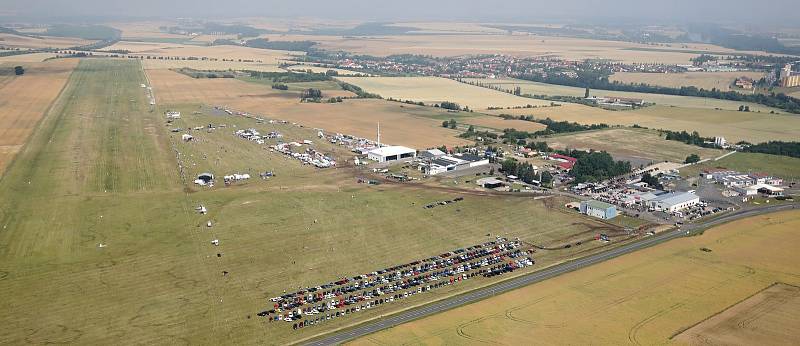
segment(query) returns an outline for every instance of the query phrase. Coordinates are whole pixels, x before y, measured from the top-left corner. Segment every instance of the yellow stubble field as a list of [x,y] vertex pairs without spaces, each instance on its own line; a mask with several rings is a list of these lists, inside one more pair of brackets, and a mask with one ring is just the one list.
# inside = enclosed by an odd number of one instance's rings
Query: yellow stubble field
[[[287,92],[274,90],[265,85],[230,79],[196,79],[168,70],[148,70],[147,74],[152,84],[157,101],[160,105],[179,104],[202,104],[226,106],[238,111],[244,111],[270,118],[291,121],[310,127],[375,139],[378,121],[381,125],[381,140],[387,143],[422,148],[444,145],[463,145],[471,142],[457,137],[459,131],[443,128],[435,117],[445,112],[433,108],[408,105],[380,100],[345,100],[345,102],[333,104],[323,103],[299,103],[299,92]],[[340,90],[322,90],[324,97],[351,96],[351,93]]]
[[[693,331],[701,335],[691,340],[673,338],[696,324],[721,314],[736,315],[737,311],[730,312],[729,307],[745,302],[776,282],[797,286],[800,282],[800,252],[796,251],[800,243],[796,230],[800,228],[800,211],[788,211],[744,219],[708,230],[701,236],[679,239],[627,255],[479,302],[415,321],[356,340],[354,345],[391,344],[615,344],[640,344],[645,345],[725,340],[709,344],[747,344],[755,339],[760,344],[781,344],[800,337],[799,314],[797,309],[762,309],[755,312],[750,309],[739,315],[738,320],[748,320],[745,324],[722,323],[725,328],[708,328]],[[790,294],[781,296],[797,307],[798,296]],[[770,326],[756,331],[757,339],[752,338],[754,326]]]
[[428,104],[434,104],[446,101],[454,102],[462,106],[468,106],[472,109],[481,111],[491,107],[510,107],[530,105],[542,106],[549,105],[550,101],[539,100],[521,97],[498,91],[469,85],[452,80],[438,77],[338,77],[342,81],[359,86],[366,91],[378,94],[385,98],[390,98],[405,100],[411,100]]
[[723,136],[729,141],[746,140],[755,143],[771,140],[797,140],[800,136],[800,118],[795,115],[743,112],[724,110],[660,106],[653,106],[635,110],[613,111],[575,104],[566,104],[559,107],[524,109],[510,109],[488,111],[495,114],[532,115],[537,118],[549,117],[555,120],[564,120],[587,124],[605,123],[611,125],[638,125],[654,129],[697,131],[706,137]]
[[4,33],[0,33],[0,46],[16,48],[65,48],[86,45],[91,43],[94,41],[75,38],[53,37],[48,36],[36,37],[30,37]]
[[32,63],[25,65],[26,71],[24,75],[9,78],[4,81],[0,82],[0,175],[26,142],[40,120],[59,94],[77,63],[76,59],[60,59],[46,62]]
[[742,90],[729,87],[736,79],[743,76],[756,80],[762,78],[765,74],[758,72],[698,72],[676,73],[647,73],[627,72],[615,73],[610,78],[611,81],[618,81],[624,83],[645,84],[668,87],[678,88],[686,86],[692,86],[709,90],[713,88],[724,91],[735,90]]
[[696,50],[715,52],[732,52],[732,50],[716,46],[691,44],[672,47],[655,47],[636,43],[521,34],[509,35],[466,34],[432,35],[408,35],[353,37],[312,35],[296,35],[271,34],[262,36],[275,41],[292,41],[309,40],[319,42],[322,49],[350,51],[354,53],[381,56],[396,54],[420,54],[438,56],[453,56],[479,54],[502,54],[518,56],[556,56],[568,59],[607,59],[629,63],[650,63],[683,64],[689,63],[690,59],[697,56]]

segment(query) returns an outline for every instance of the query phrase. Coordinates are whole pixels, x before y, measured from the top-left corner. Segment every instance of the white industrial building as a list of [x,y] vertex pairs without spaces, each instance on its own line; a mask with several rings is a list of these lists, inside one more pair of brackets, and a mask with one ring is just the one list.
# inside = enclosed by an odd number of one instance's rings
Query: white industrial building
[[420,167],[429,175],[435,175],[451,171],[455,171],[489,164],[489,159],[475,155],[467,154],[457,154],[459,155],[449,156],[447,155],[432,159],[427,165],[421,165]]
[[386,162],[407,159],[412,159],[416,157],[416,151],[417,150],[402,146],[386,146],[371,150],[367,154],[368,158],[381,163]]
[[649,207],[659,211],[671,213],[691,207],[700,203],[700,200],[698,196],[692,192],[682,192],[676,193],[674,192],[661,195],[649,201],[648,202]]

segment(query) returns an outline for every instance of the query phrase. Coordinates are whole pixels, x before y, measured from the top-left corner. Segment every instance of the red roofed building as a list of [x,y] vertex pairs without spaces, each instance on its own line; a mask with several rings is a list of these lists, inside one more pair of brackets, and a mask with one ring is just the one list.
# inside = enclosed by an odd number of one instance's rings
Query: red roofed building
[[575,158],[559,154],[552,154],[548,157],[552,160],[554,160],[559,161],[558,166],[565,170],[570,170],[574,166],[577,161],[577,159]]

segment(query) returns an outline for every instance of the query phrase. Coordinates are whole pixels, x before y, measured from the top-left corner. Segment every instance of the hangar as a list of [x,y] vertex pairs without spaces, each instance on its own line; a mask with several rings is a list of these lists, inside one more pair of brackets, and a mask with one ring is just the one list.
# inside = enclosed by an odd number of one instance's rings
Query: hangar
[[387,147],[382,147],[372,150],[367,153],[368,158],[375,161],[380,162],[386,162],[399,160],[412,158],[416,158],[416,150],[402,146],[385,146]]

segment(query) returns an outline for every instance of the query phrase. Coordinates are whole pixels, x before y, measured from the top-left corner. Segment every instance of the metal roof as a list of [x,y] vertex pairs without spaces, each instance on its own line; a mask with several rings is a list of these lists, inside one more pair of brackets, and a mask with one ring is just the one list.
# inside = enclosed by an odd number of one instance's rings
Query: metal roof
[[391,156],[404,154],[411,153],[416,153],[416,150],[407,147],[401,146],[388,146],[379,148],[369,151],[370,155],[371,154],[382,156]]
[[594,200],[589,200],[581,202],[593,208],[604,209],[615,207],[614,205],[605,202]]

